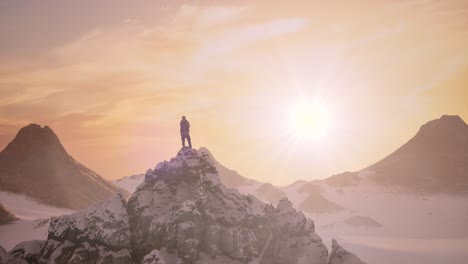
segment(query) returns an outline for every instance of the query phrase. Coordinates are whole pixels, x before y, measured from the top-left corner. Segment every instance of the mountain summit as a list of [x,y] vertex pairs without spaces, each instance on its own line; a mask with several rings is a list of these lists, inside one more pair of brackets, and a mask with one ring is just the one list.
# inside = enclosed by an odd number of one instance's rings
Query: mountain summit
[[47,126],[42,127],[36,124],[31,124],[22,128],[15,137],[0,154],[0,190],[26,194],[44,203],[58,207],[71,208],[82,208],[113,195],[119,189],[93,171],[81,164],[70,156],[62,145],[56,134]]
[[370,178],[381,184],[390,185],[396,185],[407,189],[431,193],[438,193],[442,192],[455,193],[468,193],[468,125],[458,116],[453,116],[445,115],[440,118],[429,122],[422,126],[416,135],[405,144],[389,156],[366,169],[371,172]]
[[120,194],[109,200],[100,202],[85,210],[70,215],[53,218],[50,222],[48,240],[23,242],[10,251],[8,256],[21,261],[26,259],[30,263],[114,263],[131,264],[135,263],[178,264],[294,264],[341,264],[350,263],[334,258],[333,262],[328,261],[328,251],[321,239],[315,232],[314,222],[295,209],[287,199],[282,199],[276,207],[263,203],[252,196],[246,196],[222,184],[214,163],[209,154],[184,147],[177,155],[169,161],[162,162],[145,174],[145,180],[136,190],[127,203]]
[[417,141],[425,144],[429,146],[446,148],[450,148],[449,150],[465,148],[465,150],[468,145],[468,127],[466,123],[457,115],[444,115],[440,118],[435,120],[430,121],[421,127],[419,131],[413,139],[413,141]]

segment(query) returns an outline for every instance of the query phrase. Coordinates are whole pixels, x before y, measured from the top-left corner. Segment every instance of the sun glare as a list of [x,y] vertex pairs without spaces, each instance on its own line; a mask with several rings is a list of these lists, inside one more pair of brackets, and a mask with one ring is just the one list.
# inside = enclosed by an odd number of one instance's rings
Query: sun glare
[[330,123],[330,117],[328,112],[325,106],[319,103],[315,102],[301,102],[293,107],[290,117],[290,128],[294,137],[300,140],[317,140],[322,139],[326,136],[329,129]]

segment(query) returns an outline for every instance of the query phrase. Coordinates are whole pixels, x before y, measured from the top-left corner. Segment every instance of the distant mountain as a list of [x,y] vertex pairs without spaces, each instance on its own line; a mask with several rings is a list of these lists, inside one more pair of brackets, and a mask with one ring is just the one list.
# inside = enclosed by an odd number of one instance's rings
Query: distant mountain
[[18,219],[18,218],[11,213],[7,210],[4,208],[2,204],[0,204],[0,225],[2,225],[10,223]]
[[276,187],[269,183],[264,183],[266,184],[262,184],[255,192],[251,193],[256,196],[261,200],[275,205],[282,199],[287,197],[287,195]]
[[144,174],[137,174],[129,176],[128,176],[112,181],[115,185],[129,192],[129,193],[133,193],[136,189],[144,180]]
[[248,186],[254,184],[262,184],[254,180],[250,179],[249,179],[241,175],[234,170],[229,169],[227,168],[215,159],[208,149],[207,149],[203,147],[198,150],[207,153],[214,162],[219,174],[220,178],[220,179],[225,186],[232,188],[236,188]]
[[378,184],[399,186],[405,189],[428,193],[468,193],[468,125],[458,116],[443,115],[440,119],[433,120],[422,126],[416,135],[405,144],[389,156],[362,171],[361,173],[367,174],[370,179]]
[[36,124],[31,124],[21,129],[13,140],[0,154],[0,190],[24,194],[37,199],[41,202],[58,207],[78,209],[82,208],[113,195],[118,191],[117,187],[71,157],[64,148],[56,135],[48,126],[42,127]]
[[344,209],[343,207],[325,198],[322,193],[323,191],[321,187],[315,182],[313,181],[302,185],[297,191],[300,194],[306,195],[304,200],[299,204],[298,208],[304,212],[309,213],[315,214],[326,213],[330,213],[340,211]]

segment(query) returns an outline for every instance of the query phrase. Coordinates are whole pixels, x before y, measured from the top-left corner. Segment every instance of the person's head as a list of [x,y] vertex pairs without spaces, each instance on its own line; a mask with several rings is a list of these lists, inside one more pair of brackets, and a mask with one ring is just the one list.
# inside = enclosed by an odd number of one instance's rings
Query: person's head
[[186,120],[186,117],[184,116],[182,116],[182,120]]

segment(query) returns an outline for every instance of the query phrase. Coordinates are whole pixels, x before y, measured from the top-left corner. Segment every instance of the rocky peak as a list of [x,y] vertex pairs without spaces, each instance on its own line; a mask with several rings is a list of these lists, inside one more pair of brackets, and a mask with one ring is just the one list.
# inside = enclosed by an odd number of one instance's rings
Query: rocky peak
[[278,202],[277,209],[278,212],[288,212],[295,211],[292,204],[289,200],[288,198],[283,198]]
[[[185,263],[204,263],[206,257],[219,260],[225,258],[231,259],[235,263],[245,263],[251,261],[262,263],[297,263],[302,258],[310,263],[325,263],[327,251],[319,237],[315,234],[312,220],[306,219],[302,213],[297,212],[289,201],[285,200],[276,208],[263,203],[251,196],[246,196],[224,186],[219,180],[219,176],[211,156],[207,152],[183,148],[173,159],[158,164],[155,169],[147,171],[144,184],[139,186],[128,202],[128,209],[130,220],[130,228],[133,235],[132,241],[134,256],[139,263],[155,250],[163,250],[178,257]],[[292,254],[289,250],[294,250],[298,254]]]
[[55,133],[47,126],[42,127],[37,124],[31,124],[20,129],[13,141],[5,148],[4,152],[15,155],[24,155],[28,153],[42,151],[46,148],[49,152],[51,151],[58,152],[61,154],[66,152]]
[[101,200],[106,199],[115,194],[117,187],[101,177],[96,173],[78,162],[69,155],[60,142],[56,134],[47,126],[42,127],[36,124],[31,124],[19,130],[16,136],[0,154],[0,189],[17,193],[22,193],[38,200],[43,203],[59,207],[81,209]]
[[[148,170],[145,175],[145,180],[148,181],[154,180],[158,181],[161,180],[170,183],[174,183],[180,180],[196,180],[201,177],[205,177],[205,180],[209,180],[216,184],[220,184],[216,168],[209,154],[204,152],[184,147],[178,152],[176,156],[169,161],[162,162],[157,165],[154,170]],[[212,176],[216,173],[216,177],[206,177],[208,176]]]
[[444,115],[438,119],[430,121],[422,126],[417,134],[414,138],[420,141],[425,141],[429,144],[446,143],[452,141],[456,141],[464,144],[468,144],[468,127],[466,123],[457,115]]
[[147,172],[145,181],[141,184],[126,204],[121,195],[71,215],[58,217],[51,220],[47,242],[32,241],[24,243],[17,247],[15,256],[21,259],[25,256],[38,261],[33,263],[120,263],[126,264],[141,263],[166,263],[269,264],[327,264],[328,252],[320,238],[314,231],[313,221],[294,209],[290,201],[286,199],[281,200],[276,208],[271,205],[263,203],[251,196],[246,196],[224,186],[219,180],[219,176],[212,162],[203,151],[182,149],[173,159],[163,162]]
[[437,119],[430,121],[424,125],[423,126],[424,129],[435,129],[444,127],[459,128],[465,128],[468,126],[467,125],[461,117],[457,115],[443,115],[438,119]]
[[422,126],[418,133],[406,143],[387,157],[365,169],[372,172],[368,178],[379,184],[396,186],[400,187],[406,191],[415,191],[428,194],[431,193],[446,193],[467,194],[468,178],[468,127],[464,121],[458,116],[450,116],[446,115],[436,120],[431,121]]

